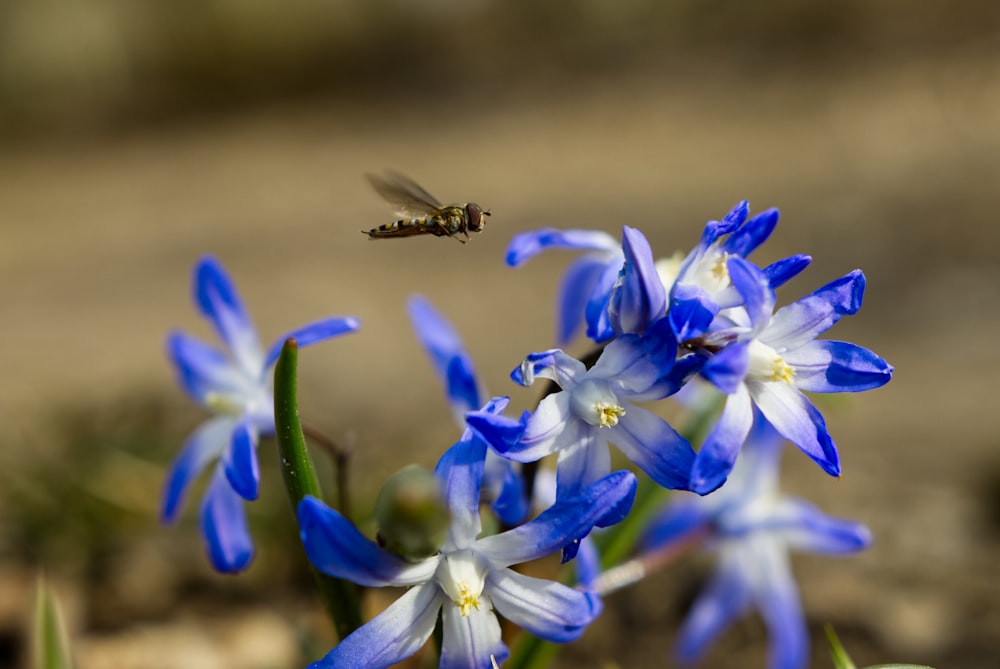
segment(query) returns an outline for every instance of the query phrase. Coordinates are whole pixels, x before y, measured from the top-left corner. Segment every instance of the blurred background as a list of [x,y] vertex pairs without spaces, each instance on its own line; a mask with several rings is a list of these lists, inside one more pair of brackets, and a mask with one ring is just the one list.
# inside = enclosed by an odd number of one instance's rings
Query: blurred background
[[[0,667],[25,667],[32,582],[44,569],[65,607],[79,667],[214,669],[305,666],[332,643],[299,554],[271,443],[262,445],[262,499],[249,507],[258,555],[249,571],[237,577],[212,574],[197,532],[196,489],[177,527],[158,525],[159,492],[166,469],[185,437],[205,416],[177,390],[162,349],[171,328],[211,337],[190,301],[190,271],[200,255],[213,253],[229,268],[266,341],[297,325],[329,315],[360,316],[362,332],[302,352],[300,398],[303,420],[354,446],[352,490],[362,510],[386,476],[410,461],[430,466],[457,435],[436,379],[411,333],[404,302],[414,291],[426,295],[457,325],[492,393],[512,395],[515,410],[532,406],[535,391],[515,387],[506,376],[526,353],[553,346],[555,288],[570,256],[553,252],[513,271],[502,260],[512,234],[544,226],[604,229],[617,236],[623,224],[641,227],[659,257],[692,248],[705,224],[745,198],[755,211],[778,205],[783,219],[757,262],[806,251],[816,262],[778,295],[788,302],[859,266],[869,277],[865,308],[829,335],[871,347],[896,366],[896,378],[884,389],[822,405],[842,455],[844,475],[833,481],[796,451],[785,457],[784,487],[837,515],[866,522],[877,538],[868,553],[844,560],[799,555],[794,562],[814,643],[814,667],[828,667],[821,626],[832,622],[859,666],[897,660],[946,667],[990,667],[1000,655],[1000,413],[997,402],[1000,265],[997,195],[1000,182],[1000,5],[989,0],[919,3],[904,0],[768,1],[530,0],[240,0],[0,0],[0,420]],[[602,619],[558,660],[561,667],[669,667],[669,648],[686,606],[713,565],[709,557],[691,556],[638,587],[612,595]],[[445,237],[372,242],[358,232],[392,220],[361,175],[387,168],[408,173],[443,201],[474,201],[494,212],[484,233],[463,246]],[[763,666],[767,641],[760,621],[751,617],[723,635],[704,667]]]

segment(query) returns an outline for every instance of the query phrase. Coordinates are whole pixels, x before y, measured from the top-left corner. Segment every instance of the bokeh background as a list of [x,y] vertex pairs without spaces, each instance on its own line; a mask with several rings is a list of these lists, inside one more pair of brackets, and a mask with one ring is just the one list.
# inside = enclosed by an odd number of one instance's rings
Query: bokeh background
[[[204,416],[177,391],[162,348],[170,328],[211,336],[190,302],[190,268],[203,253],[216,254],[233,275],[265,338],[321,316],[354,314],[363,331],[302,353],[302,419],[355,447],[351,485],[360,509],[388,474],[410,461],[431,465],[456,435],[439,386],[410,331],[404,306],[411,292],[427,295],[461,330],[490,390],[512,395],[515,409],[532,406],[534,391],[516,388],[506,376],[526,353],[553,345],[555,285],[570,256],[550,253],[515,271],[502,264],[512,234],[543,226],[644,230],[658,256],[691,248],[705,223],[746,197],[755,211],[778,205],[783,220],[757,261],[808,251],[816,262],[778,296],[787,302],[859,266],[869,277],[865,308],[830,334],[874,348],[896,366],[896,378],[884,389],[822,405],[842,453],[844,476],[832,481],[796,451],[786,456],[784,488],[873,528],[877,542],[867,554],[843,560],[803,556],[794,561],[814,642],[814,667],[830,666],[821,638],[823,623],[833,623],[859,665],[903,660],[945,667],[992,667],[1000,656],[1000,408],[997,401],[1000,264],[997,199],[1000,176],[1000,5],[990,0],[918,3],[907,0],[769,1],[531,0],[198,0],[0,0],[0,493],[0,667],[28,667],[27,629],[34,577],[44,569],[66,609],[78,665],[85,668],[202,669],[297,667],[325,652],[331,638],[313,597],[267,443],[262,500],[250,507],[259,556],[246,574],[229,578],[211,573],[198,538],[195,503],[176,527],[162,528],[156,518],[162,476],[185,436]],[[562,667],[670,667],[669,644],[711,561],[694,555],[640,586],[611,596],[602,619],[558,661]],[[386,168],[407,172],[444,201],[475,201],[495,212],[483,234],[464,246],[445,238],[371,242],[357,232],[390,220],[361,174]],[[753,617],[727,632],[704,666],[763,666],[767,639]]]

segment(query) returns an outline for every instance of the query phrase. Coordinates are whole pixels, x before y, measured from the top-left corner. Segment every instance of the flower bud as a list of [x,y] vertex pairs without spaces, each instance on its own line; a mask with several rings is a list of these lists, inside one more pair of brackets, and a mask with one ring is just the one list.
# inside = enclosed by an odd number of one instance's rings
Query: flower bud
[[378,528],[378,542],[384,549],[408,561],[418,561],[437,553],[445,542],[450,522],[450,516],[445,498],[439,482],[433,473],[417,465],[409,465],[390,477],[381,489],[375,505],[375,517]]

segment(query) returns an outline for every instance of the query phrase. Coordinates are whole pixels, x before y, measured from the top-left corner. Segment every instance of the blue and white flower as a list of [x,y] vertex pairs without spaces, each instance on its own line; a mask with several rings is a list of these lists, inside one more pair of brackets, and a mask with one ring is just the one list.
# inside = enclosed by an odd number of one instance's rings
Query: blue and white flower
[[[417,652],[430,636],[440,615],[443,627],[440,663],[441,669],[491,669],[491,656],[501,663],[509,654],[501,638],[498,614],[543,639],[560,643],[576,639],[601,610],[593,595],[551,581],[525,576],[510,569],[511,565],[543,557],[589,531],[597,519],[613,512],[620,521],[631,507],[637,485],[631,472],[614,472],[516,529],[478,539],[480,531],[479,499],[485,447],[482,440],[466,436],[442,456],[435,471],[446,493],[452,520],[447,541],[439,554],[413,564],[387,552],[362,535],[346,518],[313,497],[301,501],[298,513],[303,543],[311,562],[324,573],[370,587],[394,586],[411,588],[385,611],[341,641],[339,645],[309,669],[376,669],[390,666]],[[506,400],[493,400],[485,411],[498,413],[506,406]]]
[[860,523],[830,517],[805,501],[780,495],[776,486],[783,439],[765,421],[758,421],[726,485],[709,496],[675,498],[649,526],[644,548],[648,551],[667,550],[696,536],[705,536],[705,545],[718,556],[718,565],[705,588],[695,601],[679,635],[675,654],[683,663],[693,663],[703,656],[716,637],[733,621],[756,608],[766,624],[771,641],[768,662],[769,669],[803,669],[808,663],[808,634],[789,560],[789,551],[796,550],[831,555],[844,555],[861,551],[871,544],[871,533]]
[[168,523],[176,520],[189,484],[214,461],[218,460],[201,506],[201,524],[212,565],[221,572],[237,572],[249,565],[253,555],[253,544],[248,532],[242,500],[252,501],[258,497],[259,474],[256,447],[260,437],[273,435],[275,431],[271,371],[285,340],[293,337],[301,347],[356,330],[360,323],[353,317],[325,319],[282,335],[267,351],[263,349],[247,312],[232,282],[216,259],[206,256],[196,265],[194,273],[194,299],[199,311],[210,322],[228,350],[223,352],[185,333],[172,332],[167,339],[168,353],[182,388],[197,402],[216,415],[201,426],[189,437],[168,475],[163,495],[161,519]]
[[814,340],[844,316],[856,313],[861,306],[866,281],[859,269],[774,312],[775,297],[768,277],[749,262],[732,256],[727,262],[728,273],[743,298],[745,313],[742,322],[706,334],[699,344],[706,349],[719,349],[701,368],[701,374],[729,396],[718,423],[701,447],[692,472],[692,490],[707,493],[723,483],[752,424],[752,406],[756,406],[779,433],[796,445],[832,476],[840,475],[839,455],[822,416],[802,391],[826,393],[863,391],[879,387],[891,380],[893,367],[868,349],[847,342]]

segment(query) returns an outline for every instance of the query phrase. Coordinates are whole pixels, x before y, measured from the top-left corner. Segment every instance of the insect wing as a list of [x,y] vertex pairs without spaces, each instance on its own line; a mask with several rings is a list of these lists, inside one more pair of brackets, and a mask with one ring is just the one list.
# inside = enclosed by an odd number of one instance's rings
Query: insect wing
[[371,174],[366,175],[369,182],[377,193],[388,203],[393,207],[396,214],[403,217],[412,218],[422,217],[438,210],[442,205],[437,199],[412,180],[400,173],[388,171],[384,177]]

